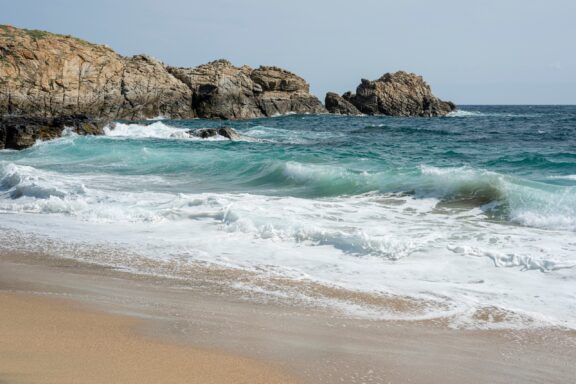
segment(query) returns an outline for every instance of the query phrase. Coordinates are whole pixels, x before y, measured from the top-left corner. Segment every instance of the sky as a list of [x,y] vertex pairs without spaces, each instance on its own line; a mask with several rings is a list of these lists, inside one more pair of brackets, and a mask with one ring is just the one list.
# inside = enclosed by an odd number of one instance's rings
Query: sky
[[310,83],[312,93],[323,99],[327,91],[343,92],[355,89],[361,78],[376,79],[386,72],[404,70],[421,74],[437,96],[461,104],[576,104],[576,0],[570,0],[336,0],[138,0],[101,0],[97,1],[65,0],[0,0],[0,24],[73,35],[89,41],[108,45],[122,55],[149,54],[170,65],[195,66],[220,58],[226,58],[236,65],[277,65],[300,75]]

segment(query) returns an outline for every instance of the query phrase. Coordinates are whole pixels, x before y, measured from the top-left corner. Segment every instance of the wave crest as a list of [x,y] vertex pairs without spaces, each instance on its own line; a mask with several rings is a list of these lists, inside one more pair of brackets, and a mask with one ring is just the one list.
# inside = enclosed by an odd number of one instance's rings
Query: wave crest
[[198,138],[189,134],[190,128],[181,128],[170,126],[160,121],[156,121],[151,124],[136,124],[114,123],[115,124],[104,128],[105,135],[109,137],[136,138],[174,139],[185,140],[191,140],[196,141],[200,140],[209,141],[228,141],[228,139],[223,137],[217,136],[204,139]]

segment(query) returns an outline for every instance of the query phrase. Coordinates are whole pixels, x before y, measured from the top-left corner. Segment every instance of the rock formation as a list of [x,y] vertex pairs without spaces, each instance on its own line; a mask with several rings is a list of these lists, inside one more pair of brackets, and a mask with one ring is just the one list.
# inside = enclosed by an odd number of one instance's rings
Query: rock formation
[[[343,113],[347,108],[342,106],[342,100],[347,101],[356,107],[360,112],[370,115],[409,116],[443,116],[455,110],[456,106],[451,102],[443,101],[433,95],[429,86],[420,76],[402,71],[391,74],[387,73],[377,80],[373,81],[362,79],[361,84],[357,87],[356,94],[346,93],[341,100],[330,96],[330,105],[328,105],[328,94],[326,107],[330,113]],[[345,112],[349,114],[355,113]]]
[[107,121],[102,120],[98,120],[84,116],[35,117],[27,116],[5,116],[0,118],[0,149],[24,149],[31,146],[38,140],[48,140],[60,137],[65,129],[69,129],[78,134],[83,135],[96,135],[103,134],[103,128],[107,125]]
[[227,138],[231,140],[239,140],[243,138],[237,131],[230,127],[222,127],[220,128],[203,128],[194,130],[190,130],[188,133],[192,136],[198,137],[203,139],[212,137],[221,136]]
[[75,114],[122,119],[139,119],[156,116],[161,114],[176,118],[194,117],[190,107],[191,93],[187,87],[168,73],[160,62],[144,56],[124,58],[105,46],[92,44],[72,37],[2,26],[0,30],[0,114],[32,115],[49,117]]
[[343,97],[337,94],[329,91],[326,95],[325,102],[326,109],[331,113],[345,115],[358,115],[362,114],[351,102],[347,100]]
[[20,29],[8,26],[0,26],[0,114],[27,115],[50,117],[77,114],[114,119],[143,119],[161,115],[168,118],[186,118],[199,117],[229,119],[261,117],[287,113],[309,113],[326,112],[321,103],[309,93],[308,84],[301,78],[287,71],[273,67],[261,67],[255,70],[246,66],[238,68],[223,60],[214,62],[194,68],[171,68],[148,56],[123,57],[106,46],[93,44],[76,38],[40,31]]
[[292,73],[276,67],[261,67],[254,69],[247,66],[236,67],[226,60],[219,60],[194,68],[182,68],[168,67],[169,72],[188,86],[193,93],[193,104],[198,116],[209,118],[236,119],[244,119],[290,113],[319,113],[327,112],[318,99],[309,93],[309,86],[303,79]]

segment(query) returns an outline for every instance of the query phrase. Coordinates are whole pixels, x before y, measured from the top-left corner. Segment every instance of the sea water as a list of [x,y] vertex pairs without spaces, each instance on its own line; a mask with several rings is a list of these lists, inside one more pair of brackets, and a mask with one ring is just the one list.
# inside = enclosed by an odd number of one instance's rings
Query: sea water
[[[171,120],[119,122],[100,137],[67,136],[20,151],[0,151],[0,226],[4,248],[10,248],[12,232],[90,246],[121,246],[155,263],[147,264],[146,273],[155,273],[154,264],[195,262],[277,276],[298,282],[313,282],[352,291],[412,298],[438,304],[412,315],[373,310],[370,316],[397,319],[449,318],[452,326],[482,327],[479,311],[488,308],[507,314],[497,326],[557,326],[576,328],[576,106],[467,106],[444,118],[351,117],[328,115],[295,115],[241,121]],[[245,137],[242,141],[191,139],[188,129],[229,125]],[[114,266],[136,269],[132,258],[119,253],[114,256]]]

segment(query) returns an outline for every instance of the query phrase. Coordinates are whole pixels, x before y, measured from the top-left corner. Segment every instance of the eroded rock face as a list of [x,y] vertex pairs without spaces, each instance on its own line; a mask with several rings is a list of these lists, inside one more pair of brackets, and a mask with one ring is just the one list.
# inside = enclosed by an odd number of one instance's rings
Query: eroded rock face
[[199,117],[229,119],[240,119],[269,116],[287,113],[312,113],[325,112],[324,107],[317,98],[309,94],[308,84],[301,78],[287,71],[274,67],[261,67],[255,70],[245,66],[238,68],[223,59],[194,68],[172,68],[149,56],[122,57],[106,46],[93,44],[73,37],[15,28],[8,26],[0,26],[0,115],[32,115],[48,117],[77,114],[114,119],[130,119],[135,120],[161,116],[173,119]]
[[260,67],[254,70],[248,66],[236,67],[226,60],[219,60],[194,68],[180,68],[168,67],[169,72],[188,86],[193,93],[193,104],[198,116],[206,118],[235,119],[243,119],[291,113],[321,113],[326,111],[320,101],[309,93],[309,86],[302,78],[288,71],[275,67]]
[[347,100],[343,97],[337,94],[329,91],[326,95],[325,102],[326,109],[331,113],[345,115],[358,115],[362,114],[351,102]]
[[40,31],[23,30],[7,26],[0,26],[0,114],[34,115],[50,117],[63,115],[80,114],[98,117],[138,119],[153,117],[161,114],[175,118],[193,117],[190,90],[166,71],[161,63],[145,56],[124,58],[105,46],[92,44],[69,36],[63,36]]
[[372,115],[407,116],[420,116],[425,117],[445,115],[455,110],[456,106],[451,102],[443,101],[433,95],[430,87],[420,76],[402,71],[394,73],[387,73],[377,80],[373,81],[362,79],[361,84],[357,87],[356,94],[347,93],[343,96],[343,100],[351,102],[361,113]]
[[177,119],[195,117],[195,113],[191,107],[192,93],[188,87],[169,73],[162,62],[145,55],[138,55],[130,58],[124,59],[125,65],[121,83],[121,90],[124,100],[123,106],[117,115],[117,118],[132,119],[137,119],[160,116]]
[[250,77],[251,69],[246,66],[239,68],[235,67],[229,62],[225,60],[219,60],[193,68],[178,68],[168,67],[170,73],[187,85],[192,93],[193,106],[198,116],[205,118],[232,119],[244,119],[264,116],[256,104],[253,89],[254,85]]
[[95,119],[81,115],[74,115],[72,116],[46,117],[28,116],[9,116],[0,117],[0,149],[14,149],[19,150],[27,148],[33,145],[38,140],[51,140],[62,136],[63,131],[67,128],[80,135],[98,135],[103,134],[103,129],[108,123],[108,121]]

